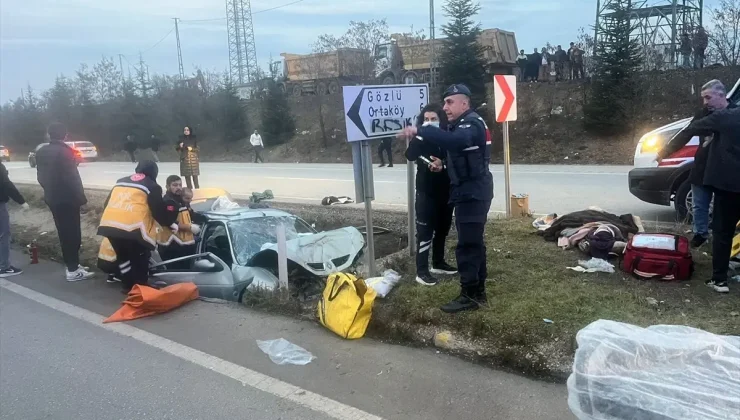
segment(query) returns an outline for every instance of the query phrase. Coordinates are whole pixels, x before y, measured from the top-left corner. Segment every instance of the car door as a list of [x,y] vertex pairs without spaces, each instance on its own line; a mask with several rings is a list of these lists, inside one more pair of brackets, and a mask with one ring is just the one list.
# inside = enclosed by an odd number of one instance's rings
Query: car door
[[[198,288],[200,296],[236,301],[243,290],[244,285],[235,288],[232,272],[228,265],[214,254],[206,252],[177,258],[153,264],[150,267],[149,286],[160,288],[180,283],[191,282],[195,283]],[[171,268],[175,264],[187,268]]]

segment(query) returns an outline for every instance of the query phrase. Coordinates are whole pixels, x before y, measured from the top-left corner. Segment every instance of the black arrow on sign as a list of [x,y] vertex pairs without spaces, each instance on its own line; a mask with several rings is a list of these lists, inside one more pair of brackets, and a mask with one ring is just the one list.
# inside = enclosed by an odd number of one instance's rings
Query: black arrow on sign
[[364,92],[367,88],[363,88],[350,108],[347,113],[347,117],[358,127],[365,137],[369,137],[368,136],[359,114]]

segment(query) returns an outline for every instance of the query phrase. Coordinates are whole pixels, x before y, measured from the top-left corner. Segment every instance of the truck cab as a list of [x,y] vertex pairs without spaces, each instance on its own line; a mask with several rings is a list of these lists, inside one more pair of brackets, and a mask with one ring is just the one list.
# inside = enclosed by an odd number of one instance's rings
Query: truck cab
[[[674,205],[679,220],[683,220],[691,216],[692,201],[691,186],[688,180],[689,174],[694,165],[694,156],[699,146],[699,138],[695,136],[680,150],[662,160],[660,165],[657,161],[657,154],[670,139],[688,126],[693,118],[686,118],[658,128],[645,134],[639,141],[636,148],[634,158],[634,169],[630,171],[628,176],[629,190],[634,196],[643,201],[654,204],[667,206]],[[729,102],[740,106],[740,78],[728,93]]]

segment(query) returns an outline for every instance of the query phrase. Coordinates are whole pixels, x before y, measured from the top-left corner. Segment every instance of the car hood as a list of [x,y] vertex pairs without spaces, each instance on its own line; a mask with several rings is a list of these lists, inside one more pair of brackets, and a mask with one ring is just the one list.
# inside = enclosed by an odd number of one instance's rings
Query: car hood
[[646,135],[657,134],[674,131],[675,132],[684,128],[692,121],[692,117],[688,117],[660,127],[646,134]]
[[[325,276],[338,271],[344,271],[354,263],[365,246],[364,236],[355,227],[346,227],[344,228],[313,234],[304,235],[286,242],[287,258],[299,265],[314,275]],[[248,266],[264,267],[268,268],[277,267],[277,244],[263,244],[261,251],[252,256],[247,263]]]

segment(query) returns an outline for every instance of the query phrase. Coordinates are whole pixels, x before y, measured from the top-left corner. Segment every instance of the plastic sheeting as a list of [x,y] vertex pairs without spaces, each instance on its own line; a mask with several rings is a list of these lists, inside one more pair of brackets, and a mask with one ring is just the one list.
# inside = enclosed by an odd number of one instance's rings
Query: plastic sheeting
[[282,338],[278,339],[262,341],[260,340],[256,340],[259,348],[275,363],[279,365],[291,364],[296,365],[306,365],[316,358],[314,355],[303,348],[292,343]]
[[581,420],[700,420],[740,419],[740,337],[715,335],[692,327],[660,325],[644,328],[612,321],[598,320],[577,333],[578,349],[575,356],[573,371],[568,380],[568,403],[572,412]]
[[239,204],[233,201],[227,196],[220,196],[212,203],[210,210],[213,211],[222,211],[241,207]]
[[597,258],[592,258],[589,260],[579,260],[579,265],[574,267],[565,267],[568,269],[579,272],[590,273],[596,272],[613,273],[615,272],[614,265],[603,259]]
[[365,280],[366,285],[370,287],[376,291],[378,297],[385,298],[390,292],[396,284],[400,281],[401,277],[396,271],[389,269],[383,272],[383,277],[378,277],[370,278]]

